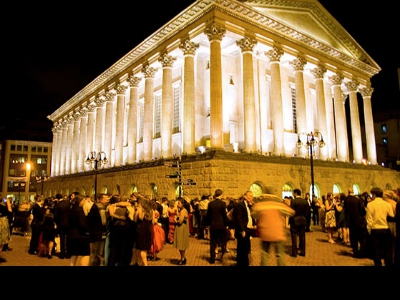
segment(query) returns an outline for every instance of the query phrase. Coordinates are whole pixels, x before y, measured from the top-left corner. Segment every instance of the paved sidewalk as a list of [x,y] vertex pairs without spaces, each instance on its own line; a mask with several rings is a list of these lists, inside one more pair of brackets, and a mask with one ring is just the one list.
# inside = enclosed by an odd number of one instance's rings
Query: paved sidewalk
[[[312,228],[312,232],[306,233],[306,257],[297,256],[296,258],[290,256],[291,243],[289,235],[289,230],[287,229],[288,238],[285,247],[285,261],[287,266],[374,266],[373,261],[369,259],[359,259],[353,258],[351,248],[340,243],[332,244],[328,243],[326,233],[322,232],[318,226]],[[9,246],[14,250],[0,253],[7,261],[0,264],[0,268],[2,266],[69,266],[69,259],[59,259],[57,255],[50,259],[28,254],[30,236],[25,236],[13,235]],[[236,241],[229,241],[228,245],[229,253],[225,254],[223,262],[217,260],[215,264],[211,265],[208,261],[209,257],[209,241],[195,238],[190,238],[190,245],[187,251],[187,262],[186,266],[234,266],[236,254],[235,255]],[[179,251],[170,244],[166,244],[163,249],[159,254],[159,261],[149,261],[149,266],[176,266],[179,259]],[[260,242],[259,238],[252,238],[251,266],[258,266],[260,263]],[[276,267],[276,258],[272,256],[271,265]]]

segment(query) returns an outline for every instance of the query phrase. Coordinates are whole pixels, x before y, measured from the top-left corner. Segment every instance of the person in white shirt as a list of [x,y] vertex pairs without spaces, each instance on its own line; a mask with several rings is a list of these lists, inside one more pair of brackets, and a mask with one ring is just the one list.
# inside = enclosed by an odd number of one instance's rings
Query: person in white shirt
[[394,212],[392,206],[387,202],[382,199],[383,191],[380,187],[373,187],[370,191],[372,201],[368,203],[366,215],[367,227],[368,233],[370,234],[373,250],[373,258],[375,266],[382,266],[382,259],[384,259],[385,266],[393,266],[391,243],[391,234],[387,220],[388,217],[394,217]]

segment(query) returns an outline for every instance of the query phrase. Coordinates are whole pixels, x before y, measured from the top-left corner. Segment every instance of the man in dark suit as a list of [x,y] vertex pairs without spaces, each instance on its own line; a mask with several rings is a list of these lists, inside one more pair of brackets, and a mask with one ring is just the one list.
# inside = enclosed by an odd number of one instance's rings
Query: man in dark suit
[[65,198],[60,194],[56,194],[56,198],[59,199],[55,205],[54,212],[54,219],[57,226],[57,231],[59,235],[60,243],[61,244],[56,246],[59,247],[60,251],[59,258],[62,259],[66,258],[68,255],[66,245],[66,236],[68,229],[68,215],[70,208],[71,203],[69,199]]
[[[300,256],[305,256],[306,250],[306,242],[305,235],[307,223],[307,216],[310,212],[310,206],[307,201],[301,197],[301,190],[297,188],[293,190],[294,198],[291,202],[290,207],[295,210],[295,215],[289,218],[290,229],[292,244],[292,250],[291,257],[297,257],[298,249],[300,250],[299,253]],[[297,245],[297,239],[299,239],[299,245]]]
[[344,200],[344,205],[345,221],[349,229],[350,244],[353,251],[353,257],[359,258],[363,258],[367,256],[367,244],[368,234],[366,224],[366,210],[363,199],[354,195],[353,187],[348,189],[348,194]]
[[221,262],[226,251],[227,239],[228,218],[227,217],[226,203],[221,199],[223,192],[221,189],[216,189],[214,196],[214,200],[210,201],[208,205],[207,212],[207,219],[209,223],[210,229],[210,263],[215,264],[216,250],[219,243],[221,246]]
[[233,216],[235,223],[235,236],[237,240],[237,255],[236,259],[237,263],[237,266],[250,266],[249,256],[251,249],[251,242],[250,238],[253,233],[255,229],[255,223],[252,218],[250,209],[253,204],[253,192],[247,191],[242,197],[242,198],[236,205],[234,209]]
[[35,198],[35,203],[32,208],[32,212],[33,218],[31,222],[31,237],[30,244],[28,252],[30,254],[38,254],[38,250],[40,239],[41,229],[41,225],[44,219],[44,215],[46,214],[46,209],[44,206],[44,199],[43,195],[36,195]]

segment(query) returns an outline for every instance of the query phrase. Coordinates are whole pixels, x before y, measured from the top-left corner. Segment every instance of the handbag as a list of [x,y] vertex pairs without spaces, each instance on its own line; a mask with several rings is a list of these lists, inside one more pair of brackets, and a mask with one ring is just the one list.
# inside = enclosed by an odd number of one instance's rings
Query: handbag
[[232,221],[233,219],[233,214],[234,208],[230,209],[227,213],[227,217],[229,221]]

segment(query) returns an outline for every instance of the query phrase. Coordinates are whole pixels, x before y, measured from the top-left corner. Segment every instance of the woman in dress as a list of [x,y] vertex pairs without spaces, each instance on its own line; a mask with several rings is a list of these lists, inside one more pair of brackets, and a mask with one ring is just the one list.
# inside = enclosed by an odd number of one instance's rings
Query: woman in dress
[[152,201],[149,197],[141,196],[137,196],[138,205],[135,212],[134,219],[136,223],[136,239],[134,248],[134,252],[137,264],[140,266],[148,266],[147,254],[150,250],[153,243],[153,223],[154,213],[153,208]]
[[336,227],[335,206],[335,201],[332,193],[328,193],[327,196],[325,203],[325,212],[326,210],[325,217],[325,228],[327,231],[328,238],[328,242],[334,244],[335,242],[333,239],[334,231]]
[[168,214],[169,224],[168,241],[171,245],[173,243],[174,239],[174,235],[176,222],[175,221],[178,211],[176,206],[176,202],[175,200],[171,200],[169,203]]
[[70,266],[89,266],[90,260],[90,243],[88,226],[87,222],[87,218],[83,210],[83,206],[86,201],[86,199],[80,195],[76,195],[72,200],[71,207],[68,213],[68,221],[67,244],[67,253],[71,255],[70,262]]
[[49,259],[51,259],[55,243],[55,239],[57,231],[56,228],[56,224],[54,221],[54,216],[52,213],[48,213],[44,215],[44,220],[41,226],[42,234],[42,241],[44,245],[44,249],[45,251],[44,256],[45,256]]
[[177,200],[177,204],[178,214],[175,220],[176,224],[175,228],[173,244],[175,248],[179,250],[180,255],[180,259],[177,265],[185,265],[187,261],[185,254],[186,250],[189,246],[189,234],[188,215],[188,211],[185,207],[186,200],[180,196]]
[[159,220],[160,220],[160,213],[157,211],[156,206],[156,202],[152,200],[153,206],[153,215],[154,213],[153,222],[153,227],[152,225],[153,233],[153,242],[151,248],[149,252],[149,260],[153,260],[156,261],[160,259],[157,257],[158,253],[162,250],[165,243],[165,234],[161,224]]
[[336,204],[336,209],[339,213],[337,219],[337,226],[339,234],[339,238],[343,239],[342,240],[342,243],[348,246],[350,246],[349,232],[349,228],[346,224],[345,216],[345,212],[344,201],[346,197],[346,194],[342,193],[341,192],[338,198],[338,202]]
[[[10,232],[10,228],[8,218],[9,215],[12,214],[12,209],[11,204],[9,198],[6,198],[6,202],[1,203],[0,206],[0,253],[2,250],[4,245],[9,243],[11,237]],[[5,258],[1,257],[0,258],[0,262],[5,262],[6,260]],[[3,199],[0,200],[3,201]],[[1,194],[0,197],[1,199]]]

